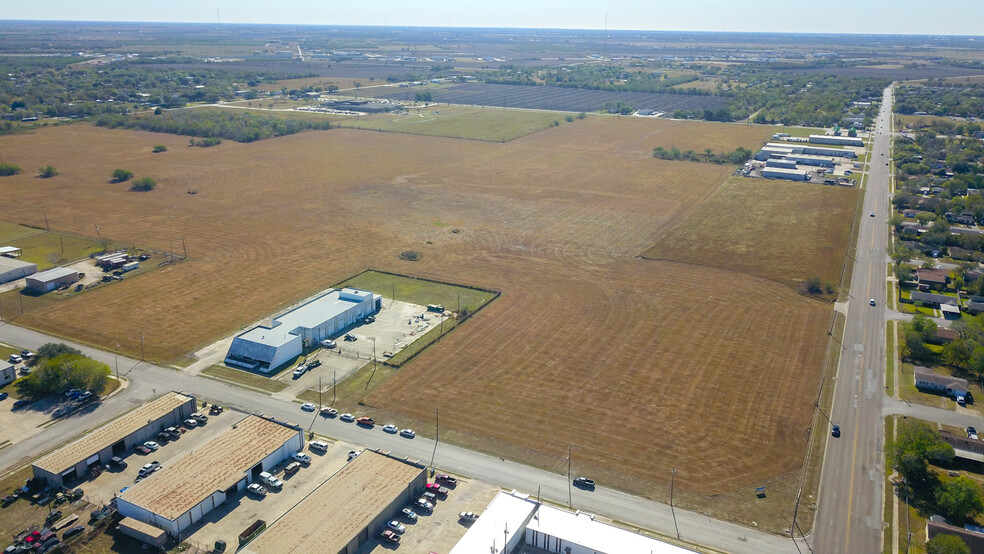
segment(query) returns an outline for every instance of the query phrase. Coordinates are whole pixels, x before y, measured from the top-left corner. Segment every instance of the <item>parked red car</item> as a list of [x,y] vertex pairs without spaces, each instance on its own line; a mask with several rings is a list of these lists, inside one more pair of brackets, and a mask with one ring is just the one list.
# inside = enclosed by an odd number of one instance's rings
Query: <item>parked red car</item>
[[371,427],[375,425],[375,421],[373,418],[366,416],[357,418],[357,424]]

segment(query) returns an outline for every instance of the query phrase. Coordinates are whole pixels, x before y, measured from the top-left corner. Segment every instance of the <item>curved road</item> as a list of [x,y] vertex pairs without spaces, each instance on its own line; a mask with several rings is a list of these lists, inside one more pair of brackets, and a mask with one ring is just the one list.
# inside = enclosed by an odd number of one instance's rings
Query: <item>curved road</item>
[[[0,468],[22,465],[60,444],[75,438],[81,429],[90,429],[150,399],[166,390],[186,391],[200,398],[251,413],[263,413],[274,416],[278,421],[295,421],[319,434],[371,448],[378,448],[429,463],[435,442],[423,437],[410,440],[383,432],[379,426],[371,430],[301,411],[297,403],[281,400],[219,381],[123,357],[5,323],[0,323],[0,342],[34,350],[46,342],[63,342],[79,348],[86,354],[115,368],[118,360],[120,376],[127,378],[129,386],[123,391],[104,401],[93,412],[70,417],[48,426],[38,434],[0,450]],[[450,445],[438,444],[434,465],[451,472],[473,477],[500,487],[533,493],[539,489],[543,498],[562,505],[567,504],[569,487],[565,476]],[[796,552],[796,547],[789,538],[761,532],[677,508],[675,513],[682,540],[727,552],[756,554]],[[672,537],[676,534],[670,506],[600,486],[593,493],[573,489],[574,507]]]
[[[851,293],[830,418],[841,426],[842,434],[839,439],[828,438],[818,500],[818,510],[813,535],[813,551],[820,553],[873,553],[882,551],[883,505],[883,436],[882,409],[886,355],[885,305],[886,301],[886,255],[888,236],[888,194],[892,96],[893,88],[885,89],[874,135],[851,286]],[[868,299],[876,299],[876,307],[868,306]]]

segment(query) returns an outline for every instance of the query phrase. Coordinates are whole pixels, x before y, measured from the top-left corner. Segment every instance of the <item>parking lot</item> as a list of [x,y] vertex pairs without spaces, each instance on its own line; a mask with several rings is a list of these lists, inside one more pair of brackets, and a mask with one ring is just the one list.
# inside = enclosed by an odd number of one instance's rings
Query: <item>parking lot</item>
[[[382,308],[376,315],[373,323],[360,322],[347,329],[336,340],[336,347],[332,349],[320,349],[307,357],[307,361],[320,360],[322,365],[295,379],[289,369],[283,371],[274,378],[290,386],[279,394],[292,398],[305,389],[317,389],[320,377],[323,391],[330,389],[333,379],[341,380],[370,361],[375,347],[377,360],[381,361],[404,348],[432,328],[441,325],[442,316],[433,312],[427,313],[426,307],[398,301],[384,300]],[[344,341],[344,334],[350,334],[355,337],[355,341]]]
[[[400,541],[399,551],[418,553],[435,552],[448,553],[465,533],[472,524],[459,520],[458,513],[469,511],[480,514],[494,497],[499,489],[490,485],[476,481],[459,479],[457,484],[446,497],[439,497],[432,514],[418,513],[418,519],[414,524],[402,519],[398,520],[407,527]],[[359,550],[360,554],[392,552],[393,546],[375,538]]]

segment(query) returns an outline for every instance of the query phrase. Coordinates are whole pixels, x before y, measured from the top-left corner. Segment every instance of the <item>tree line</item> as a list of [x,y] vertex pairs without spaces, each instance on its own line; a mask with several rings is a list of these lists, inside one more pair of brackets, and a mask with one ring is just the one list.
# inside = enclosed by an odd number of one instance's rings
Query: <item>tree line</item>
[[293,134],[308,130],[324,130],[332,128],[329,121],[283,118],[230,110],[204,110],[188,110],[165,113],[159,116],[128,116],[103,114],[96,119],[95,125],[111,128],[139,129],[147,131],[208,138],[218,138],[247,143],[267,138]]

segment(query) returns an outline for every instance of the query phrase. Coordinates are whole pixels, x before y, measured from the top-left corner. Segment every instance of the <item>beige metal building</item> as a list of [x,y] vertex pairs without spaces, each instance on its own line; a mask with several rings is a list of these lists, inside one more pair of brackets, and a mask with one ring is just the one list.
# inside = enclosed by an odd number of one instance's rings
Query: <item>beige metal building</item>
[[196,450],[176,460],[146,480],[128,489],[117,498],[117,509],[122,516],[129,517],[164,530],[171,538],[180,539],[183,532],[238,491],[243,491],[250,483],[257,481],[261,472],[268,471],[304,446],[303,431],[255,416],[249,416]]
[[99,428],[37,460],[33,465],[34,476],[54,485],[62,485],[85,476],[93,465],[105,465],[112,457],[128,453],[137,445],[152,438],[163,428],[179,423],[196,411],[196,401],[193,397],[171,392],[151,402],[140,406]]
[[371,451],[365,451],[350,462],[287,513],[273,523],[254,540],[239,551],[243,554],[294,554],[320,552],[346,554],[353,554],[371,537],[379,534],[385,523],[425,488],[426,474],[423,467]]

